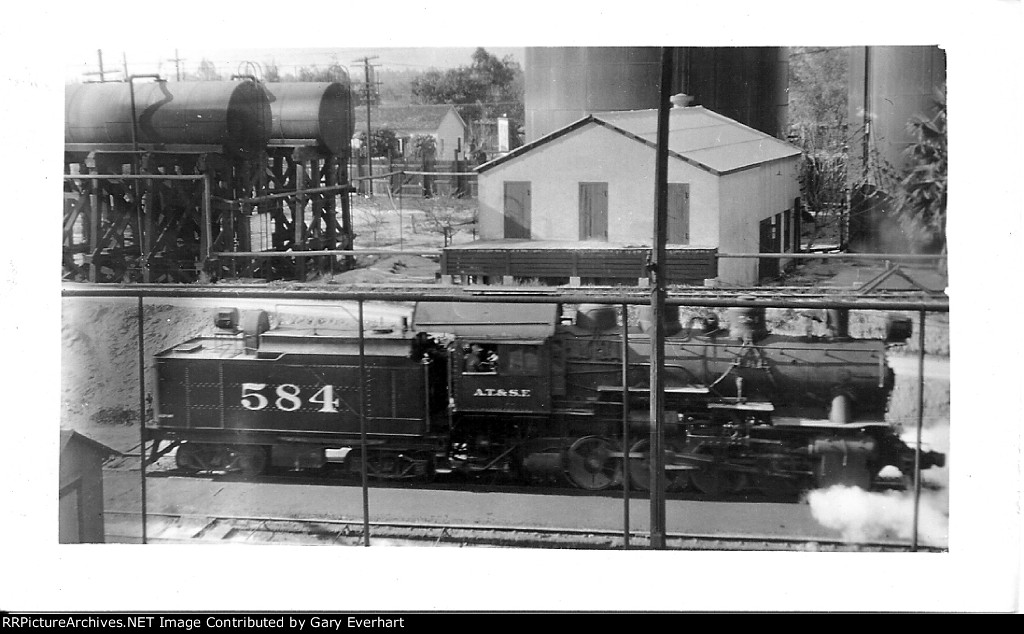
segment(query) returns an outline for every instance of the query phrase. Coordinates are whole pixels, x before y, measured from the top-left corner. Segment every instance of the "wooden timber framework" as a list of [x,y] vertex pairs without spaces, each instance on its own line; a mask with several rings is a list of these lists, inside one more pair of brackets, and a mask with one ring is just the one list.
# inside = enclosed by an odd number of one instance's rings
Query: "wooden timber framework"
[[300,140],[268,146],[264,151],[243,157],[227,155],[220,146],[170,146],[134,148],[118,144],[65,144],[62,277],[67,281],[188,283],[241,276],[271,279],[304,279],[309,267],[334,265],[333,258],[268,258],[262,259],[216,258],[218,252],[293,251],[351,249],[353,236],[348,196],[347,160],[319,148],[315,141]]

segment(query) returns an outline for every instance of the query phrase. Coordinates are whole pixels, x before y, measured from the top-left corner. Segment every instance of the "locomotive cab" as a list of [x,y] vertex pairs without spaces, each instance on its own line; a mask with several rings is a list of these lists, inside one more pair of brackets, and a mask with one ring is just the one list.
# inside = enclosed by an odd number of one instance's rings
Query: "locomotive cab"
[[456,411],[539,413],[547,412],[550,408],[550,383],[548,353],[543,341],[488,341],[477,338],[469,339],[458,338],[454,343],[453,368],[454,404]]
[[452,343],[449,348],[452,411],[490,415],[512,412],[519,414],[545,414],[551,412],[551,363],[549,342],[560,319],[560,306],[552,304],[454,303],[421,303],[416,306],[413,319],[415,329],[422,332],[443,333]]

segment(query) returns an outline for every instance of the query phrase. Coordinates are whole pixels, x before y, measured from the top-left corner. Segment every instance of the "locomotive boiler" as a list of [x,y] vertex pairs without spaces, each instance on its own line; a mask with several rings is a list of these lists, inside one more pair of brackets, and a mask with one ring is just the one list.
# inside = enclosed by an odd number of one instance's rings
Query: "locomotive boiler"
[[[648,481],[650,339],[641,323],[623,332],[613,307],[581,306],[569,311],[557,304],[421,303],[416,306],[411,327],[361,333],[270,326],[265,314],[222,311],[219,334],[187,341],[157,355],[157,415],[147,429],[157,446],[164,441],[177,444],[177,465],[186,470],[221,469],[260,473],[269,465],[293,468],[317,468],[333,462],[388,478],[424,477],[439,473],[502,474],[531,482],[568,482],[590,491],[625,485],[643,489]],[[732,309],[727,329],[712,318],[669,323],[664,366],[666,410],[666,480],[671,488],[692,487],[712,497],[751,488],[776,496],[839,483],[869,488],[885,466],[911,472],[915,454],[883,418],[894,375],[885,360],[886,340],[850,338],[844,312],[833,313],[827,336],[787,336],[767,332],[763,308]],[[922,452],[921,468],[943,465],[942,454]],[[365,452],[359,435],[364,425],[366,434]]]

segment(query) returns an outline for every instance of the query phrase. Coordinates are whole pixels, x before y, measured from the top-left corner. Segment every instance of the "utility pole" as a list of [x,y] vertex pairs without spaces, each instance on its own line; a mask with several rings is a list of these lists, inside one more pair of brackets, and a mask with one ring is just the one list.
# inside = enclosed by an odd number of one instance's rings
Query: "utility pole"
[[671,84],[673,69],[672,49],[666,46],[662,50],[660,95],[657,124],[654,231],[653,249],[649,266],[650,274],[652,325],[650,337],[650,427],[649,445],[650,483],[650,548],[655,549],[664,549],[666,540],[666,515],[664,453],[664,356],[665,332],[664,315],[665,311],[667,260],[666,256],[668,191],[667,178]]
[[105,74],[113,74],[117,72],[113,70],[109,71],[105,71],[103,65],[102,49],[97,49],[99,72],[89,72],[83,73],[88,76],[94,75],[98,75],[100,79],[100,82],[105,82]]
[[[353,61],[358,62],[362,62],[364,66],[365,88],[365,100],[367,116],[366,145],[366,155],[367,177],[372,176],[372,163],[371,152],[372,142],[370,118],[370,110],[371,106],[370,101],[371,93],[370,70],[370,60],[379,58],[377,55],[372,57],[364,57]],[[372,196],[372,179],[367,178],[367,194]]]
[[184,61],[179,55],[178,49],[175,49],[175,57],[167,60],[168,61],[172,61],[175,63],[176,75],[176,81],[181,81],[180,66],[180,62]]

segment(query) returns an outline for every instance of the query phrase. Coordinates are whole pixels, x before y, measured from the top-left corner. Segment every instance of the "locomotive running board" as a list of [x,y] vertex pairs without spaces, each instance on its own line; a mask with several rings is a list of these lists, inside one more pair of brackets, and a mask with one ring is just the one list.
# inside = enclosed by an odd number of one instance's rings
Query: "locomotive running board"
[[[690,385],[688,386],[664,387],[663,392],[667,394],[707,394],[710,392],[709,387]],[[611,386],[604,385],[596,387],[599,393],[621,393],[623,389],[622,386]],[[627,390],[632,394],[636,393],[643,394],[649,393],[649,388],[643,387],[631,387]]]
[[776,427],[821,427],[839,429],[857,429],[871,427],[890,428],[892,424],[882,421],[859,421],[847,423],[839,423],[831,421],[827,419],[812,419],[788,417],[775,417],[771,424]]
[[772,412],[775,410],[773,403],[768,402],[746,401],[748,402],[730,403],[708,403],[708,409],[719,409],[743,411]]

